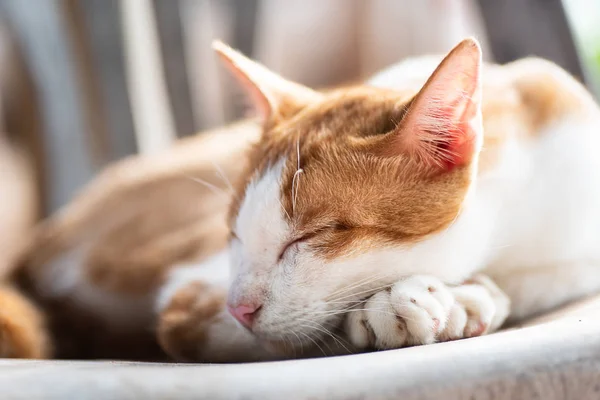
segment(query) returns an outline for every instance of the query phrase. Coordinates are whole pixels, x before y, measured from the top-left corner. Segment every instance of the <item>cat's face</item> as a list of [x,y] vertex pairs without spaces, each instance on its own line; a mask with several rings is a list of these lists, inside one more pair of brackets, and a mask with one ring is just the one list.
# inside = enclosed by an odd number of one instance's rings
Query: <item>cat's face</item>
[[363,87],[348,88],[321,94],[284,80],[222,45],[217,49],[253,96],[265,122],[263,138],[251,152],[248,172],[235,197],[230,216],[233,283],[230,288],[229,303],[232,310],[243,308],[248,318],[240,320],[259,338],[272,343],[288,343],[295,347],[305,346],[321,339],[339,323],[345,311],[377,290],[405,275],[427,272],[429,254],[458,215],[472,186],[478,152],[481,146],[480,91],[480,52],[476,42],[464,41],[450,54],[418,94]]

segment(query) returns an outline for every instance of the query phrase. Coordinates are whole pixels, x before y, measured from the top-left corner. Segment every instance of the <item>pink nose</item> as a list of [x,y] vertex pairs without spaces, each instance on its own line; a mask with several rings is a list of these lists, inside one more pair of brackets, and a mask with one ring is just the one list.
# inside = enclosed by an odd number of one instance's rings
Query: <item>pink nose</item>
[[259,305],[250,305],[243,304],[235,306],[227,305],[228,309],[232,316],[247,328],[250,328],[256,316],[258,311],[262,307]]

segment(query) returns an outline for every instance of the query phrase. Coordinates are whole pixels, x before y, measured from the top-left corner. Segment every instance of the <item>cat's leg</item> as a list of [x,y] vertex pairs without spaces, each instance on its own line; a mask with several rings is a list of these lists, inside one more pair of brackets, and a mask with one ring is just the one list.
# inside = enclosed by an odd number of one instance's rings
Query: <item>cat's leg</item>
[[204,262],[175,268],[170,275],[162,290],[157,302],[157,338],[162,348],[169,356],[178,361],[227,362],[242,362],[268,360],[274,357],[260,345],[253,335],[240,325],[229,313],[226,308],[228,264],[228,255],[226,250]]
[[351,343],[360,348],[388,349],[477,336],[494,331],[500,327],[508,315],[510,303],[507,296],[488,278],[482,275],[478,275],[469,281],[457,286],[450,286],[431,276],[413,276],[400,281],[388,289],[377,293],[359,308],[350,312],[346,320],[346,331]]
[[246,362],[272,359],[272,355],[262,348],[251,333],[239,325],[227,311],[225,306],[226,292],[222,288],[199,281],[193,281],[177,290],[158,315],[157,338],[162,348],[169,356],[178,361],[197,362]]
[[31,358],[40,359],[49,358],[51,354],[51,347],[50,340],[42,312],[19,292],[11,287],[5,286],[0,286],[0,358]]

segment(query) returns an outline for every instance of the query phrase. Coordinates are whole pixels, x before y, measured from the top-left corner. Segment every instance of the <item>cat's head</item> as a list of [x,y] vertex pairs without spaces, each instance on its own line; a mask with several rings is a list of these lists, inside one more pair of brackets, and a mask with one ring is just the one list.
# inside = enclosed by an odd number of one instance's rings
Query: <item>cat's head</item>
[[481,50],[475,39],[466,39],[450,52],[419,91],[391,90],[361,86],[319,92],[286,80],[221,43],[215,43],[215,49],[251,97],[264,123],[264,133],[251,152],[248,170],[235,196],[230,215],[233,283],[230,288],[229,305],[233,314],[259,338],[269,342],[286,342],[301,346],[318,340],[338,324],[345,310],[379,289],[408,274],[425,273],[434,268],[432,254],[443,239],[442,234],[458,216],[472,188],[482,143],[481,100]]

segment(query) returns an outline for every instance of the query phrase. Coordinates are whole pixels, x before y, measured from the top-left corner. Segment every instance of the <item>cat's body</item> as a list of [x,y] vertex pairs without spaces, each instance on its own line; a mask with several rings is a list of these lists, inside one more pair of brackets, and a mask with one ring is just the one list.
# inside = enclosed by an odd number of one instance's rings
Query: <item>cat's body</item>
[[[270,358],[255,339],[290,356],[328,337],[329,332],[343,327],[347,338],[335,338],[329,345],[388,348],[477,335],[497,328],[508,316],[507,294],[513,304],[509,315],[518,320],[600,289],[600,173],[600,161],[594,152],[600,143],[600,112],[589,94],[573,78],[551,63],[534,59],[485,68],[480,79],[480,51],[471,41],[456,48],[421,90],[439,60],[427,58],[405,62],[373,78],[370,84],[387,90],[357,87],[322,95],[273,76],[225,48],[219,50],[255,98],[266,122],[264,135],[253,148],[246,172],[226,167],[226,178],[239,182],[229,220],[234,236],[228,249],[198,263],[216,248],[183,254],[175,249],[185,247],[185,235],[179,235],[159,268],[149,268],[150,261],[139,262],[128,276],[144,281],[150,273],[153,283],[133,294],[122,281],[120,268],[106,269],[98,276],[115,285],[101,287],[103,296],[87,296],[100,286],[87,271],[105,265],[89,256],[87,247],[103,239],[82,240],[64,232],[75,219],[87,220],[85,231],[94,232],[92,205],[70,219],[60,215],[49,225],[62,240],[46,257],[30,256],[25,275],[42,298],[87,299],[81,306],[115,329],[146,331],[156,323],[160,344],[175,359],[216,360]],[[239,324],[225,310],[228,263],[233,266],[228,305]],[[200,203],[220,199],[220,195],[205,191],[190,199]],[[213,170],[195,169],[194,177],[214,182]],[[258,139],[250,133],[236,144],[235,152]],[[226,208],[216,206],[214,219],[225,218]],[[193,240],[211,237],[205,228]],[[224,243],[225,233],[217,229],[218,243]],[[212,158],[217,164],[228,158],[215,154]],[[148,199],[165,197],[160,189]],[[171,198],[166,204],[176,206],[181,199]],[[124,236],[128,225],[117,221]],[[145,201],[134,194],[129,201]],[[147,215],[152,222],[163,217]],[[114,236],[113,227],[103,231]]]

